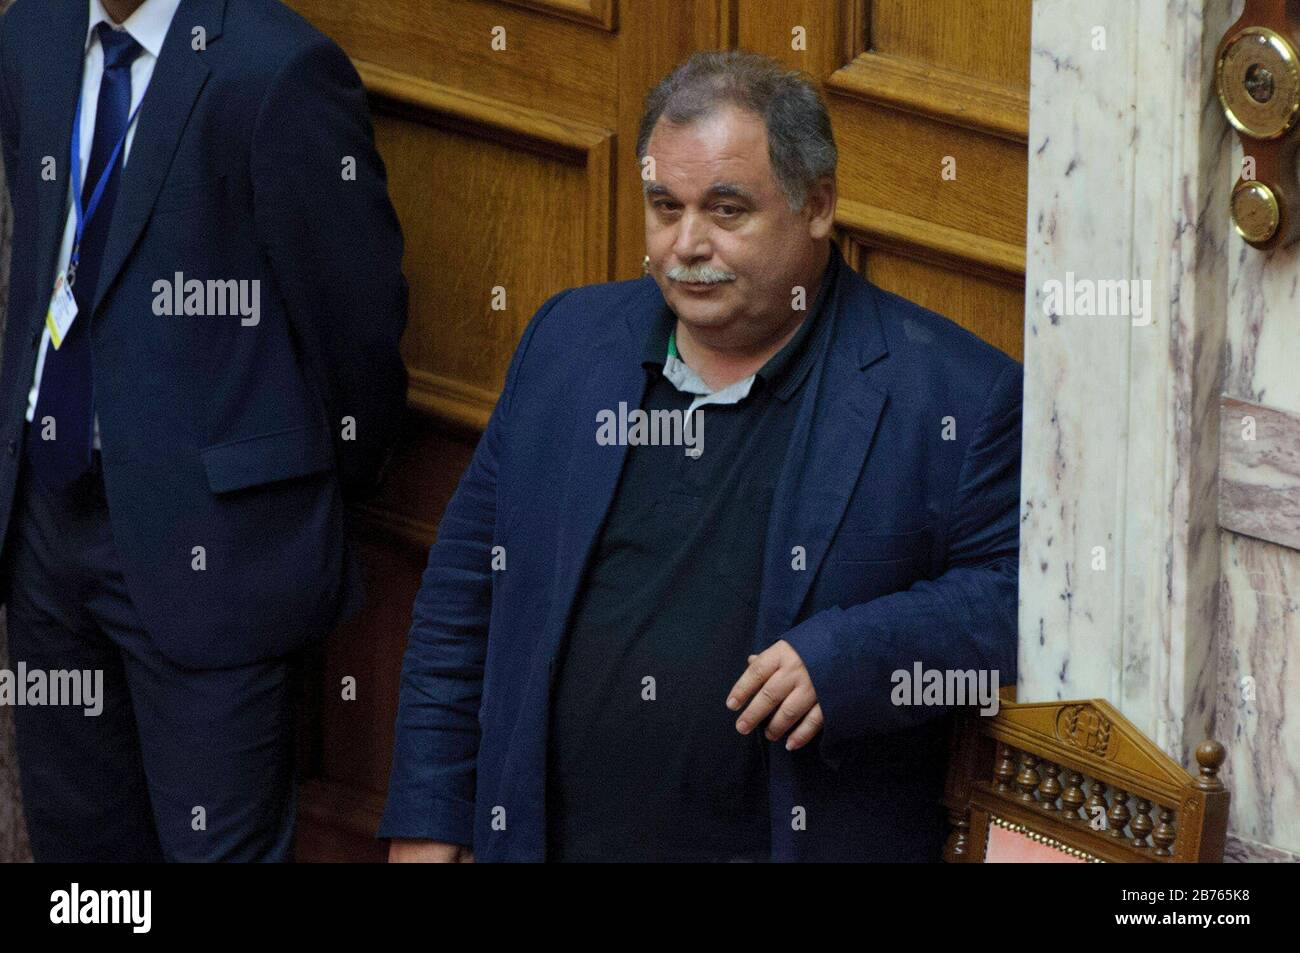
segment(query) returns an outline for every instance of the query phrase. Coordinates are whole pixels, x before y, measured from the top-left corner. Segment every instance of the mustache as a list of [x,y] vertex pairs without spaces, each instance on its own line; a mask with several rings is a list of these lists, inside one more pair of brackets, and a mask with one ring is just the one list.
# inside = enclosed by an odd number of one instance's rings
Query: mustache
[[737,276],[733,273],[708,265],[683,266],[679,265],[667,270],[666,275],[670,280],[688,283],[699,283],[710,284],[734,281]]

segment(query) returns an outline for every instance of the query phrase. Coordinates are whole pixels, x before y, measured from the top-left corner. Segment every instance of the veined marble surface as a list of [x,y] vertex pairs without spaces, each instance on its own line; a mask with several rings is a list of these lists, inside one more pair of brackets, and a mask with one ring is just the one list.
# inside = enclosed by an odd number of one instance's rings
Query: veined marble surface
[[[1229,749],[1222,777],[1232,792],[1229,860],[1300,859],[1300,701],[1300,645],[1300,551],[1220,530],[1217,517],[1220,396],[1225,394],[1300,415],[1300,247],[1261,255],[1231,231],[1226,198],[1241,166],[1241,149],[1220,110],[1213,86],[1213,52],[1226,29],[1240,14],[1241,0],[1035,0],[1032,45],[1022,513],[1019,696],[1022,700],[1107,697],[1166,751],[1189,766],[1194,745],[1212,735]],[[1150,315],[1079,314],[1066,307],[1043,308],[1052,284],[1073,281],[1150,281]]]
[[[1033,21],[1029,163],[1025,416],[1022,500],[1020,696],[1026,699],[1107,697],[1169,754],[1190,765],[1192,749],[1209,734],[1213,688],[1212,646],[1218,573],[1216,505],[1217,429],[1226,274],[1222,251],[1227,224],[1218,210],[1227,198],[1225,129],[1211,85],[1214,46],[1230,19],[1227,1],[1106,0],[1086,5],[1063,0],[1036,0]],[[1044,313],[1050,282],[1148,282],[1150,313]]]
[[[1232,793],[1229,829],[1244,839],[1292,852],[1292,860],[1300,860],[1300,617],[1300,550],[1224,530],[1221,534],[1221,614],[1215,734],[1229,749],[1222,776]],[[1300,244],[1270,252],[1256,251],[1232,233],[1227,246],[1228,289],[1224,396],[1262,404],[1300,416]],[[1294,497],[1300,488],[1294,466],[1284,465],[1253,473],[1254,495],[1264,512],[1281,497]],[[1231,177],[1241,170],[1243,149],[1234,134],[1229,148]],[[1295,433],[1289,428],[1274,452],[1294,457]],[[1288,534],[1287,527],[1275,527],[1274,537]],[[1225,429],[1225,440],[1240,436]]]
[[1300,854],[1300,618],[1300,553],[1285,547],[1224,531],[1222,543],[1218,681],[1214,733],[1228,751],[1220,776],[1231,792],[1229,828],[1237,837]]

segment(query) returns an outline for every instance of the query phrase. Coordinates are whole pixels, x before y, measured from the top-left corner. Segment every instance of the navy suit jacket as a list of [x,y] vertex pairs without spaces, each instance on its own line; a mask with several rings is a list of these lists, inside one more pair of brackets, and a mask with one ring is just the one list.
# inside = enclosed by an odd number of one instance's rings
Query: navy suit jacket
[[[358,76],[341,49],[276,0],[182,0],[155,66],[121,181],[94,303],[72,332],[92,334],[93,383],[109,512],[127,586],[147,630],[165,655],[183,665],[218,668],[280,655],[324,634],[361,604],[360,574],[346,542],[344,500],[372,489],[402,419],[407,376],[397,349],[407,316],[407,287],[400,269],[402,241]],[[19,0],[0,21],[0,135],[14,218],[9,304],[0,381],[0,537],[11,519],[29,390],[67,212],[70,144],[88,24],[86,0]],[[260,321],[248,326],[237,316],[155,315],[155,283],[184,279],[260,281]],[[345,156],[356,160],[355,181],[343,175]],[[46,157],[53,157],[56,178],[45,181]]]
[[[771,847],[773,860],[939,860],[947,827],[941,800],[953,709],[894,706],[892,672],[898,669],[997,669],[1004,684],[1015,680],[1022,365],[938,314],[876,287],[843,265],[826,305],[831,328],[819,374],[806,381],[790,447],[774,487],[753,651],[785,638],[805,661],[826,719],[817,740],[794,753],[770,742]],[[393,768],[380,835],[472,844],[476,860],[542,860],[545,855],[545,781],[547,724],[556,658],[587,562],[616,489],[627,448],[596,443],[597,412],[640,403],[645,382],[641,359],[645,338],[665,301],[649,277],[564,291],[548,300],[528,325],[513,358],[501,397],[441,523],[418,596],[403,669]],[[491,570],[494,546],[505,549],[505,570]],[[806,568],[798,569],[796,546],[806,553]]]

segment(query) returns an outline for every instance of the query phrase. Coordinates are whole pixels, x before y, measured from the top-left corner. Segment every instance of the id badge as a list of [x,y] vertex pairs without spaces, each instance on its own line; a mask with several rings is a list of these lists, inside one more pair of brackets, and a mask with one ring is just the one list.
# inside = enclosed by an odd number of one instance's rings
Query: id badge
[[78,309],[71,287],[67,284],[66,274],[60,273],[55,284],[54,291],[46,317],[46,326],[49,331],[52,345],[57,350],[77,317]]

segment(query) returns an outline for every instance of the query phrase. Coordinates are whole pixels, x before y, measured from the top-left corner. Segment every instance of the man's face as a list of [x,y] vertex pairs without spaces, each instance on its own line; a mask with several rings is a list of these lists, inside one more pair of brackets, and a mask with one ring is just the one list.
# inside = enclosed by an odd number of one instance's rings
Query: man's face
[[[821,240],[829,234],[835,187],[830,184],[830,210],[826,211],[826,189],[814,190],[802,211],[792,212],[770,166],[766,127],[758,115],[728,105],[688,125],[676,125],[660,119],[646,147],[653,164],[645,202],[646,239],[650,271],[676,316],[719,346],[744,348],[767,340],[791,321],[793,289],[816,268]],[[809,308],[817,289],[804,288]]]

